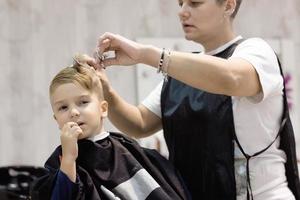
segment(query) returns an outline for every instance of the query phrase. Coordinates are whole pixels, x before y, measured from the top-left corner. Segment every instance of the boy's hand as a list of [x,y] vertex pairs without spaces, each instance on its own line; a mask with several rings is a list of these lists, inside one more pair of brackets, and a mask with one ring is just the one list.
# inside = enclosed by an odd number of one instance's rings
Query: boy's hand
[[80,134],[81,135],[82,134],[82,130],[78,125],[77,123],[73,122],[67,122],[63,127],[61,133],[60,140],[61,138],[62,153],[63,159],[67,159],[70,161],[74,161],[77,159],[78,153],[78,147],[77,142]]
[[69,177],[71,181],[75,182],[76,180],[76,160],[78,156],[78,146],[77,142],[79,137],[82,133],[82,129],[79,127],[77,123],[73,122],[67,122],[63,127],[61,132],[61,136],[62,156],[61,166],[60,169]]

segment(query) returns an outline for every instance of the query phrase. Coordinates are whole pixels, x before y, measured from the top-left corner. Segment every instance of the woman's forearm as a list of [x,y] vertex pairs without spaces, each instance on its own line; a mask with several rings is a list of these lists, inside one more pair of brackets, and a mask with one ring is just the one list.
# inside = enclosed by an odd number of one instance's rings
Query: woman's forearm
[[134,137],[139,138],[146,137],[152,134],[158,130],[161,126],[160,118],[153,115],[154,114],[144,108],[141,109],[139,106],[135,106],[128,103],[121,97],[112,89],[109,95],[110,97],[108,101],[109,105],[109,109],[108,116],[111,122],[122,132]]
[[[196,88],[213,93],[234,96],[251,96],[257,94],[260,90],[260,86],[257,74],[253,66],[249,63],[241,59],[235,59],[229,60],[202,54],[196,54],[172,51],[168,59],[168,66],[166,67],[168,75],[189,85]],[[162,50],[152,46],[146,46],[143,50],[143,63],[157,68]]]

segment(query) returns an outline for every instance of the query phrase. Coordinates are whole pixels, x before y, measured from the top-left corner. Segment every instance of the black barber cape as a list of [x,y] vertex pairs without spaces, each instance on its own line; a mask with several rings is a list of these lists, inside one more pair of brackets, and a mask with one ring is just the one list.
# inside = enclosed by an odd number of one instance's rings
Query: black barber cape
[[[154,200],[171,200],[188,199],[182,183],[176,171],[173,167],[167,160],[154,150],[146,149],[139,146],[137,142],[121,134],[115,133],[111,133],[108,137],[102,140],[95,142],[88,140],[78,140],[79,154],[76,163],[77,174],[79,181],[78,187],[72,199],[91,200],[121,199]],[[53,189],[60,166],[61,146],[56,149],[44,165],[50,171],[46,176],[42,177],[35,182],[31,190],[32,199],[46,200],[51,198],[51,194]]]

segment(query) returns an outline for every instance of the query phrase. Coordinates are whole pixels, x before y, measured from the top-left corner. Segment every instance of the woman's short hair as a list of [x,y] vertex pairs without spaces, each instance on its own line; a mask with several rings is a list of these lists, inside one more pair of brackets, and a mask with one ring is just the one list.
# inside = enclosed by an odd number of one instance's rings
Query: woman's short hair
[[[235,17],[240,7],[242,0],[236,0],[236,6],[234,11],[231,16],[232,18],[236,18]],[[221,4],[222,3],[227,0],[216,0],[217,2]]]

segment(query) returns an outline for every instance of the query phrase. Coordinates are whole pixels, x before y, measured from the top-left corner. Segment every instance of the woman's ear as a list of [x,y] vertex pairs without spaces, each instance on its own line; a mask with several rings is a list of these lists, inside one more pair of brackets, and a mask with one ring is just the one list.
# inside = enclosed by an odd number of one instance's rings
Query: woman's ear
[[108,102],[104,100],[100,102],[100,106],[101,112],[102,112],[101,117],[104,118],[108,116]]
[[234,13],[236,6],[236,0],[226,0],[225,3],[225,13],[229,15],[230,16]]
[[57,120],[57,119],[54,113],[53,115],[53,119],[54,118],[56,122]]

